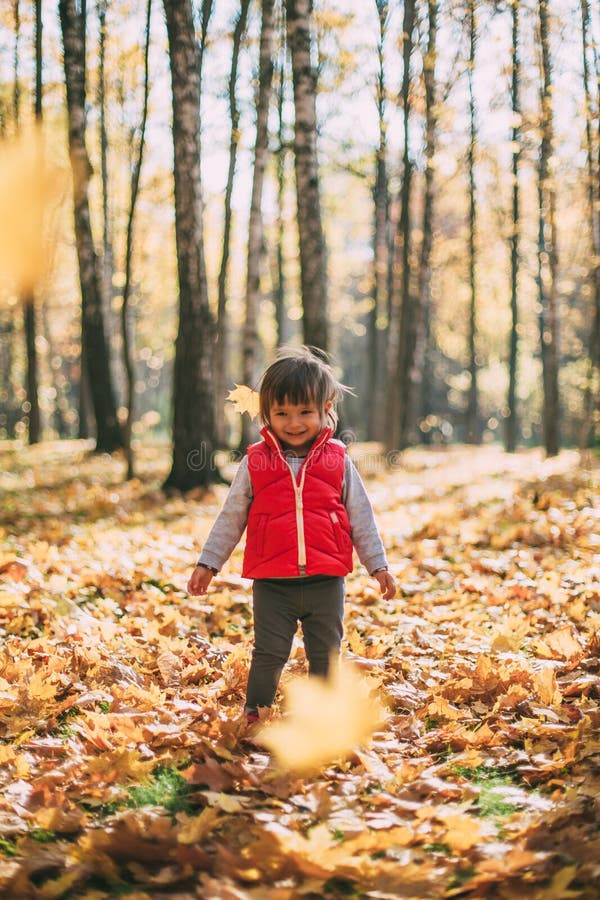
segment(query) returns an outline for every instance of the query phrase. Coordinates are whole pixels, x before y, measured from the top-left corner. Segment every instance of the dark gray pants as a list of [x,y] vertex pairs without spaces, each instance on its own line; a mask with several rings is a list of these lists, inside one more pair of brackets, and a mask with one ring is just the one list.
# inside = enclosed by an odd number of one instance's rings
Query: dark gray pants
[[253,586],[254,645],[247,689],[246,709],[269,706],[273,703],[282,671],[290,653],[298,622],[301,622],[304,643],[310,674],[324,677],[328,674],[331,653],[339,653],[343,631],[343,614],[345,586],[343,577],[311,576],[300,579],[256,579]]

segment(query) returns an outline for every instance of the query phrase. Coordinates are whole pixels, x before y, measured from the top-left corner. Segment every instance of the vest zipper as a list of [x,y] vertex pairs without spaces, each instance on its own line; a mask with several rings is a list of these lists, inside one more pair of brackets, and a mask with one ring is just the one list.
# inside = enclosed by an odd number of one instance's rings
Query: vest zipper
[[269,432],[273,438],[273,442],[280,457],[287,467],[290,473],[295,497],[296,519],[298,546],[298,565],[299,575],[306,575],[306,548],[304,524],[303,509],[303,491],[306,469],[309,461],[319,447],[328,439],[330,435],[325,435],[321,440],[316,442],[310,450],[301,467],[300,472],[300,483],[298,483],[294,474],[293,470],[281,448],[279,442],[271,432]]

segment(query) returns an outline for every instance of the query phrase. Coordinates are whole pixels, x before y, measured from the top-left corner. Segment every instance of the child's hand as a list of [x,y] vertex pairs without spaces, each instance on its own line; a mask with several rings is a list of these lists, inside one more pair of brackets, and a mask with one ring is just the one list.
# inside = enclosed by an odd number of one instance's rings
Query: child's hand
[[396,583],[394,578],[388,570],[386,569],[375,572],[372,576],[378,581],[384,599],[392,599],[396,593]]
[[187,587],[188,594],[195,596],[205,594],[214,574],[212,570],[203,565],[197,565],[190,578]]

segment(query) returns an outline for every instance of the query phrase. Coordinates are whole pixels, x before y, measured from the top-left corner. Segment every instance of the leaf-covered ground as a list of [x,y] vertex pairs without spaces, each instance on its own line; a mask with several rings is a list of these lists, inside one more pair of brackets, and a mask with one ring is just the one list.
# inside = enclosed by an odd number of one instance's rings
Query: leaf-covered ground
[[[0,895],[9,898],[199,897],[281,900],[304,897],[598,899],[600,887],[600,545],[598,471],[571,452],[545,463],[538,452],[508,456],[493,448],[411,451],[394,470],[384,472],[370,445],[352,449],[368,485],[400,587],[397,599],[384,603],[363,571],[348,579],[345,654],[357,664],[388,712],[370,743],[308,778],[288,774],[265,752],[244,744],[240,711],[250,652],[251,614],[248,585],[240,579],[240,551],[205,598],[187,597],[184,587],[197,553],[224,496],[165,498],[158,489],[169,462],[163,450],[144,451],[141,479],[122,485],[123,461],[88,455],[85,443],[67,442],[28,448],[0,447],[1,530],[0,581]],[[306,660],[299,640],[283,682],[304,673]]]

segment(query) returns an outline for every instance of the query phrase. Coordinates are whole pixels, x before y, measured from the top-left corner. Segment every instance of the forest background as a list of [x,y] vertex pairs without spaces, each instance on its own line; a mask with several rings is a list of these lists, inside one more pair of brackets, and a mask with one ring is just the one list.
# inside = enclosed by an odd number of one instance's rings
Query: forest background
[[[205,367],[201,394],[191,392],[180,407],[190,419],[210,395],[215,417],[186,439],[185,457],[205,439],[208,447],[247,443],[235,412],[223,412],[226,390],[241,382],[252,385],[277,344],[307,340],[330,351],[356,395],[344,401],[343,429],[354,438],[381,440],[391,449],[421,442],[504,442],[508,449],[542,443],[551,454],[562,445],[592,444],[598,405],[599,211],[598,194],[598,14],[593,5],[573,0],[547,2],[337,2],[288,4],[288,41],[283,5],[208,1],[191,8],[198,68],[203,224],[197,247],[208,283],[199,286]],[[56,180],[70,172],[67,129],[74,108],[65,101],[65,80],[76,78],[63,55],[64,28],[73,27],[85,72],[85,123],[80,135],[91,166],[90,179],[73,182],[89,199],[100,325],[108,339],[104,349],[117,417],[136,440],[171,437],[173,398],[185,391],[173,378],[177,325],[192,342],[199,340],[180,306],[173,194],[172,73],[177,46],[166,34],[165,7],[102,1],[92,5],[61,4],[62,28],[54,3],[27,5],[6,1],[2,7],[0,118],[4,143],[41,121],[45,158]],[[3,280],[0,314],[0,435],[11,438],[94,436],[98,417],[112,416],[95,401],[81,385],[81,237],[73,229],[72,194],[63,178],[45,215],[46,267],[34,286]],[[312,158],[314,192],[294,177],[303,152]],[[290,9],[300,48],[290,54]],[[297,198],[310,194],[313,208],[302,214]],[[127,433],[108,439],[107,450],[129,439]],[[293,69],[305,93],[294,96]],[[303,119],[307,98],[317,118]],[[15,223],[15,210],[7,209],[2,220]],[[297,135],[308,135],[303,151]]]
[[[597,439],[600,360],[599,8],[584,0],[403,0],[342,0],[58,1],[0,0],[0,894],[28,898],[191,895],[226,900],[365,897],[597,900],[600,875],[600,679]],[[359,565],[347,578],[343,656],[355,676],[339,684],[307,680],[304,646],[296,639],[276,706],[263,718],[258,739],[274,752],[249,742],[243,704],[252,647],[252,611],[239,548],[211,584],[208,596],[191,597],[183,587],[227,491],[224,483],[256,426],[225,398],[235,384],[251,386],[279,343],[309,343],[330,351],[353,394],[343,401],[341,434],[367,485],[399,591],[385,602]]]

